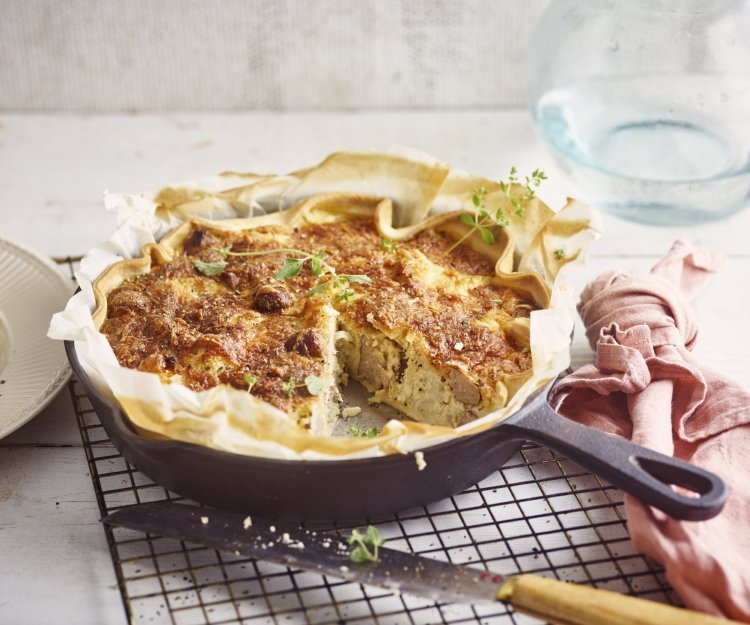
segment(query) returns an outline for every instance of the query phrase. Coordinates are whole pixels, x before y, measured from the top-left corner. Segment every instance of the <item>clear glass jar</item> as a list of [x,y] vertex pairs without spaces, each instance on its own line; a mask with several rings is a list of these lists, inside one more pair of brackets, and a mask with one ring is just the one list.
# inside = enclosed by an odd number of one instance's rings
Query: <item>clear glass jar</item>
[[528,58],[528,98],[535,127],[546,144],[551,148],[571,182],[578,197],[606,211],[636,221],[668,225],[696,223],[720,218],[740,210],[750,202],[750,2],[737,0],[554,0],[542,17],[532,37]]

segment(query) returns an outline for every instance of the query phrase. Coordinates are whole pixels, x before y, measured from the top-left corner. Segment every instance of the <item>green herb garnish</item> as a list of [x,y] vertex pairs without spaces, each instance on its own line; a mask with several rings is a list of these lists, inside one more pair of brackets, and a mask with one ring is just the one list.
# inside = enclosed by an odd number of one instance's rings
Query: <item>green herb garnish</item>
[[365,429],[362,429],[353,424],[349,429],[349,432],[355,437],[368,438],[372,438],[376,437],[379,433],[378,427],[373,427]]
[[320,395],[325,390],[326,386],[325,381],[320,377],[312,375],[307,375],[303,384],[297,384],[292,375],[287,381],[282,383],[281,387],[284,392],[291,398],[297,388],[305,387],[310,395],[315,396]]
[[278,280],[285,280],[297,276],[301,271],[303,264],[300,259],[292,258],[285,258],[283,268],[272,277]]
[[565,250],[561,248],[557,248],[559,249],[554,250],[554,255],[557,260],[562,260],[565,256]]
[[300,274],[305,264],[309,262],[311,271],[314,276],[330,274],[333,278],[310,289],[303,295],[307,297],[323,293],[331,285],[337,292],[337,300],[345,300],[356,293],[352,290],[344,287],[349,284],[371,284],[372,280],[368,276],[359,274],[350,274],[338,275],[333,267],[325,261],[327,254],[322,251],[309,253],[301,250],[284,248],[280,248],[250,252],[232,252],[230,247],[214,248],[214,251],[222,256],[220,260],[208,263],[195,259],[193,263],[197,270],[208,277],[214,277],[222,273],[227,266],[226,257],[251,257],[281,253],[295,256],[285,258],[282,268],[273,277],[278,280],[285,280],[293,278]]
[[355,295],[355,291],[347,288],[342,290],[337,294],[336,299],[338,301],[348,301],[351,296]]
[[536,197],[536,190],[548,176],[540,169],[535,169],[530,176],[526,176],[522,185],[526,193],[520,197],[514,196],[512,189],[512,184],[520,184],[517,174],[517,169],[514,165],[510,171],[508,182],[500,182],[501,190],[514,208],[514,215],[521,217],[525,215],[525,206],[528,202]]
[[308,375],[305,379],[304,384],[311,395],[316,396],[322,393],[326,386],[325,382],[322,378],[312,375]]
[[348,300],[351,296],[355,295],[355,291],[347,287],[348,284],[356,283],[357,284],[371,284],[372,280],[368,276],[359,274],[344,274],[342,275],[336,275],[331,279],[312,288],[305,293],[305,297],[309,297],[323,293],[330,285],[337,292],[336,301]]
[[349,555],[351,560],[356,563],[362,563],[367,561],[378,562],[378,548],[386,542],[380,535],[377,529],[373,526],[369,525],[364,535],[356,528],[352,530],[352,534],[348,539],[348,544],[354,546]]
[[367,284],[371,284],[372,280],[368,276],[361,274],[346,274],[339,277],[344,279],[350,283]]
[[247,391],[250,392],[253,387],[257,382],[257,377],[251,374],[245,374],[243,380],[248,384],[248,388]]
[[287,394],[289,398],[291,398],[296,388],[303,385],[296,385],[293,376],[291,376],[287,382],[283,382],[281,386],[282,390]]
[[[471,228],[447,250],[446,254],[451,252],[476,232],[478,232],[485,243],[492,246],[495,242],[495,236],[491,229],[495,227],[504,228],[510,224],[509,218],[500,207],[493,210],[487,208],[486,201],[488,190],[484,187],[478,187],[472,195],[472,203],[477,210],[472,214],[467,213],[460,216],[460,221]],[[514,165],[510,171],[508,181],[499,183],[501,190],[514,209],[513,214],[518,217],[524,217],[526,204],[536,196],[536,190],[547,177],[541,169],[535,169],[530,176],[526,176],[523,183],[519,182],[517,169]],[[514,193],[514,185],[520,184],[525,188],[525,193],[520,196]]]
[[447,250],[446,254],[451,252],[477,231],[478,231],[483,240],[486,244],[491,245],[495,243],[495,237],[490,228],[496,226],[502,228],[506,227],[509,223],[507,218],[501,208],[496,209],[494,216],[487,211],[486,204],[487,189],[483,187],[479,187],[474,193],[472,197],[472,202],[478,210],[472,214],[467,213],[460,216],[460,221],[471,228]]
[[327,281],[320,284],[310,289],[305,293],[305,297],[310,297],[319,294],[323,293],[328,287],[331,283],[331,281]]
[[208,277],[214,277],[222,273],[227,266],[227,262],[223,259],[212,262],[204,262],[198,259],[194,259],[193,264],[199,272]]
[[381,250],[390,252],[394,253],[398,250],[398,245],[394,242],[390,240],[385,238],[381,238],[380,246]]

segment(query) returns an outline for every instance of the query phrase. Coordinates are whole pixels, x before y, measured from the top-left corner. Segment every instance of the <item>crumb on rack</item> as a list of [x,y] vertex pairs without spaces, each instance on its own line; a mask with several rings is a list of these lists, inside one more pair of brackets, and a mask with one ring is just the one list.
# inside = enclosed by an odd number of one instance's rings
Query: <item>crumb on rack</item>
[[362,409],[356,406],[348,407],[343,409],[342,413],[342,417],[346,419],[350,417],[355,416],[360,413],[361,413]]
[[203,525],[207,525],[209,522],[209,517],[207,516],[202,516],[201,515],[200,520]]
[[421,451],[417,451],[414,455],[417,467],[420,472],[425,469],[427,465],[424,457],[424,453]]
[[248,516],[244,519],[243,524],[243,529],[245,529],[246,530],[252,526],[252,520],[250,516]]

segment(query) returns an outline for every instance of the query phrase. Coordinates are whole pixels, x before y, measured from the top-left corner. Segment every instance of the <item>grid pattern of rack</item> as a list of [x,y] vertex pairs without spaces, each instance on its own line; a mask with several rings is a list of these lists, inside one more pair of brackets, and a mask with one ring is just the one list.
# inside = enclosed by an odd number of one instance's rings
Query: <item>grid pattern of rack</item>
[[[679,605],[660,568],[636,552],[629,540],[622,511],[622,493],[566,459],[541,446],[526,444],[506,465],[466,492],[429,506],[410,510],[376,524],[390,547],[505,574],[534,573]],[[243,557],[175,540],[104,526],[128,623],[167,625],[235,624],[250,625],[351,625],[522,624],[539,622],[502,605],[480,606],[442,604]],[[124,460],[111,443],[79,382],[73,380],[69,387],[100,511],[103,517],[121,507],[137,503],[181,498],[151,481]],[[331,526],[330,531],[347,534],[349,526]],[[60,259],[73,272],[76,259]]]
[[[501,469],[463,493],[427,507],[410,510],[377,525],[391,547],[457,563],[483,567],[501,573],[531,572],[671,603],[679,603],[664,578],[662,570],[636,552],[628,538],[622,514],[622,493],[542,446],[527,445]],[[129,622],[186,625],[210,623],[339,625],[343,623],[401,625],[464,623],[489,624],[536,622],[500,606],[480,607],[437,604],[409,596],[396,596],[384,590],[354,584],[177,541],[121,529],[104,528]],[[71,392],[101,514],[135,503],[180,498],[147,479],[122,458],[109,440],[79,383],[72,381]],[[332,531],[346,533],[348,527],[331,527]]]

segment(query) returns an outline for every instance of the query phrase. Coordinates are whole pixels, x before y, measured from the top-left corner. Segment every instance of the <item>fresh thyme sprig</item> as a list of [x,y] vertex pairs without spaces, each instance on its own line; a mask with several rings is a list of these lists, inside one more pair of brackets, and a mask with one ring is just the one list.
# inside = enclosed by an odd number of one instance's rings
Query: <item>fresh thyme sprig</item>
[[308,297],[322,293],[331,285],[337,293],[336,297],[337,301],[347,301],[351,296],[355,295],[355,291],[346,287],[350,283],[371,284],[371,280],[368,276],[360,274],[345,274],[343,275],[336,275],[331,279],[308,290],[304,295]]
[[213,262],[207,263],[197,259],[193,260],[194,265],[199,272],[209,277],[214,277],[221,274],[227,266],[226,257],[254,257],[279,253],[295,255],[284,259],[283,267],[273,277],[278,280],[285,280],[295,277],[300,274],[305,264],[309,262],[311,271],[314,276],[320,276],[324,274],[331,274],[331,279],[308,290],[304,295],[308,297],[322,293],[331,285],[337,293],[337,300],[347,300],[356,293],[351,289],[347,288],[349,284],[371,284],[372,280],[368,276],[360,274],[346,274],[338,275],[333,267],[325,261],[327,254],[323,251],[309,253],[301,250],[285,248],[279,248],[249,252],[232,252],[230,247],[222,247],[213,250],[221,255],[221,259]]
[[381,238],[380,247],[381,250],[390,252],[395,253],[398,249],[398,245],[394,242],[386,238]]
[[349,432],[355,437],[368,438],[372,438],[376,437],[379,433],[378,427],[373,427],[365,429],[362,429],[353,424],[349,429]]
[[356,563],[362,563],[367,561],[378,562],[378,548],[386,542],[380,535],[377,529],[373,526],[369,525],[364,535],[357,529],[353,529],[351,535],[348,539],[348,545],[355,545],[349,554],[350,560]]
[[513,184],[522,184],[519,182],[517,169],[514,165],[510,171],[508,182],[500,181],[500,186],[501,190],[514,208],[514,214],[519,217],[524,216],[527,203],[536,197],[536,190],[547,177],[546,173],[538,168],[533,171],[530,176],[526,176],[522,185],[526,192],[523,196],[517,197],[513,194]]
[[226,251],[226,256],[258,256],[271,253],[282,253],[299,255],[299,257],[289,257],[285,258],[283,268],[272,277],[278,280],[285,280],[299,275],[305,263],[309,261],[312,274],[318,276],[327,273],[335,274],[335,269],[325,262],[327,255],[325,252],[321,251],[310,253],[294,249],[277,248],[279,249],[254,252],[236,252]]
[[310,253],[295,249],[283,248],[246,252],[233,252],[230,247],[221,247],[212,249],[222,256],[220,260],[206,263],[197,259],[193,259],[193,264],[202,274],[211,277],[221,274],[227,266],[227,257],[254,257],[279,253],[295,255],[299,257],[285,258],[283,268],[273,276],[280,281],[299,275],[305,263],[309,261],[312,273],[317,276],[327,271],[335,274],[335,270],[325,262],[326,254],[322,251]]
[[[488,190],[484,187],[477,187],[472,196],[472,202],[477,211],[472,215],[467,213],[460,216],[460,221],[471,228],[444,253],[448,254],[478,231],[484,242],[490,245],[495,244],[495,236],[490,228],[495,227],[506,228],[511,222],[500,206],[493,212],[487,208],[486,201]],[[536,190],[547,177],[543,171],[537,168],[529,176],[525,176],[523,184],[519,182],[517,168],[512,166],[507,182],[503,181],[499,183],[501,190],[514,209],[514,215],[518,217],[524,217],[526,206],[536,195]],[[525,189],[525,194],[518,196],[514,194],[514,185],[520,185]]]
[[257,382],[257,380],[258,380],[256,376],[251,374],[245,374],[243,378],[244,380],[248,385],[247,393],[248,392],[249,394],[253,387]]
[[282,383],[281,387],[290,399],[297,388],[305,387],[310,395],[315,396],[320,395],[324,390],[326,386],[325,381],[320,377],[312,375],[309,375],[305,377],[303,384],[297,384],[292,376],[285,382]]
[[444,253],[448,254],[460,245],[477,231],[478,231],[484,242],[491,246],[495,241],[495,237],[489,227],[498,226],[502,228],[508,225],[508,220],[501,207],[496,210],[494,216],[489,213],[486,208],[486,197],[488,192],[485,187],[480,187],[474,191],[472,198],[472,202],[478,210],[472,215],[467,213],[460,216],[460,221],[471,228]]

